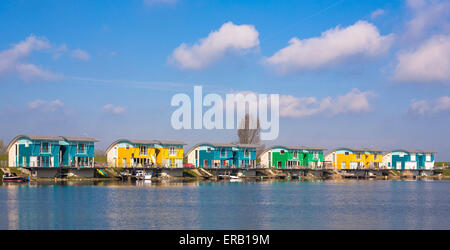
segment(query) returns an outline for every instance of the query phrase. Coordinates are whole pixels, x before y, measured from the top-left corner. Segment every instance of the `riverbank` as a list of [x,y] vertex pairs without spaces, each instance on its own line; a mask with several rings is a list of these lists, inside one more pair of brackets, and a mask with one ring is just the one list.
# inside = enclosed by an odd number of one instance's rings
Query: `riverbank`
[[[250,174],[246,171],[241,171],[231,170],[228,172],[220,172],[216,170],[197,168],[192,169],[184,169],[181,175],[172,176],[164,172],[154,170],[152,180],[169,180],[194,181],[211,180],[209,181],[227,180],[232,176],[241,180],[290,180],[311,181],[330,180],[353,179],[397,180],[431,179],[438,180],[450,180],[450,168],[432,172],[433,174],[403,170],[385,170],[377,172],[375,171],[340,171],[336,170],[318,171],[310,171],[292,172],[275,169],[259,169]],[[0,168],[0,174],[9,173],[13,173],[26,179],[33,181],[86,181],[119,180],[124,181],[134,179],[131,177],[125,177],[121,175],[125,171],[121,168],[106,168],[99,171],[94,171],[93,175],[88,177],[79,175],[71,172],[62,177],[37,177],[32,175],[28,169],[22,168]]]
[[173,181],[169,180],[153,181],[35,181],[25,184],[3,183],[0,187],[0,209],[5,216],[0,216],[0,229],[29,229],[106,230],[154,229],[191,230],[202,229],[206,230],[269,229],[402,229],[450,229],[450,223],[448,205],[450,201],[450,181],[387,181],[342,179],[322,181],[274,180],[229,182],[225,181]]

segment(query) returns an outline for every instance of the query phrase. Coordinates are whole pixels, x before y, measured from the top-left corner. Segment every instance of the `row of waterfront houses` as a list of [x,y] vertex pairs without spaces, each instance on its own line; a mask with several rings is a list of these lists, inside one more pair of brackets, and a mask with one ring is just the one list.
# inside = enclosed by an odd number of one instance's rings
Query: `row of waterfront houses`
[[[354,169],[377,168],[405,170],[410,169],[433,169],[435,160],[435,152],[427,150],[406,150],[402,149],[389,151],[367,148],[337,148],[324,155],[325,148],[300,146],[274,146],[266,149],[257,156],[258,145],[234,143],[200,143],[194,146],[184,154],[184,141],[120,139],[112,143],[106,150],[107,166],[112,167],[152,167],[181,168],[186,167],[185,158],[189,167],[208,168],[270,168],[277,169],[304,168],[319,169],[323,168],[344,169]],[[14,138],[8,146],[8,165],[12,167],[94,167],[94,151],[96,139],[85,137],[47,136],[37,136],[21,135]]]

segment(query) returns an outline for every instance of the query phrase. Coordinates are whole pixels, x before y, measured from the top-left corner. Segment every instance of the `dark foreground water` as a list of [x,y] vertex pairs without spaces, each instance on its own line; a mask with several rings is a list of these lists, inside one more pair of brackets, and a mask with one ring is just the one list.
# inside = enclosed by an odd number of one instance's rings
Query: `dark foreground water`
[[136,183],[124,184],[115,182],[54,184],[50,183],[28,184],[0,184],[0,229],[450,229],[450,181],[349,181],[347,182],[243,182],[237,183],[217,182],[174,183]]

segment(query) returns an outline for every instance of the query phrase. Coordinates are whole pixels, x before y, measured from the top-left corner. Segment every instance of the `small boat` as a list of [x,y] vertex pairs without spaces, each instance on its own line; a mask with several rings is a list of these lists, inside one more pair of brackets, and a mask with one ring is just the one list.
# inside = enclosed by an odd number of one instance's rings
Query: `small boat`
[[27,179],[21,176],[19,176],[15,173],[5,173],[3,176],[3,181],[6,182],[25,182]]
[[234,180],[241,179],[237,176],[231,175],[218,175],[218,178],[221,179],[227,179]]
[[135,177],[137,178],[135,179],[142,180],[151,180],[152,176],[152,173],[151,172],[147,172],[142,170],[138,170],[140,171],[137,171]]
[[342,172],[340,173],[342,177],[347,178],[355,177],[354,176],[354,174],[352,173]]

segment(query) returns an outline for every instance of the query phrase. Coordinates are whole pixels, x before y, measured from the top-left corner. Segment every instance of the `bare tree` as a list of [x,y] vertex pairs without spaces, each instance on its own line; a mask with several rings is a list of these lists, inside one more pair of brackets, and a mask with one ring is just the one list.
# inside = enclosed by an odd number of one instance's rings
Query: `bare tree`
[[261,142],[260,135],[260,129],[261,131],[259,120],[254,118],[250,114],[246,114],[242,120],[240,122],[239,127],[237,131],[239,139],[239,142],[243,144],[258,144]]
[[240,125],[237,131],[239,139],[239,143],[246,144],[254,144],[258,145],[256,154],[258,155],[264,150],[265,146],[262,142],[260,137],[260,133],[261,129],[259,119],[254,118],[250,114],[246,114],[244,118],[241,120]]
[[3,139],[0,139],[0,154],[4,154],[8,153],[6,151],[7,147],[4,143]]
[[100,149],[95,149],[94,153],[96,157],[105,157],[106,155],[105,151]]

